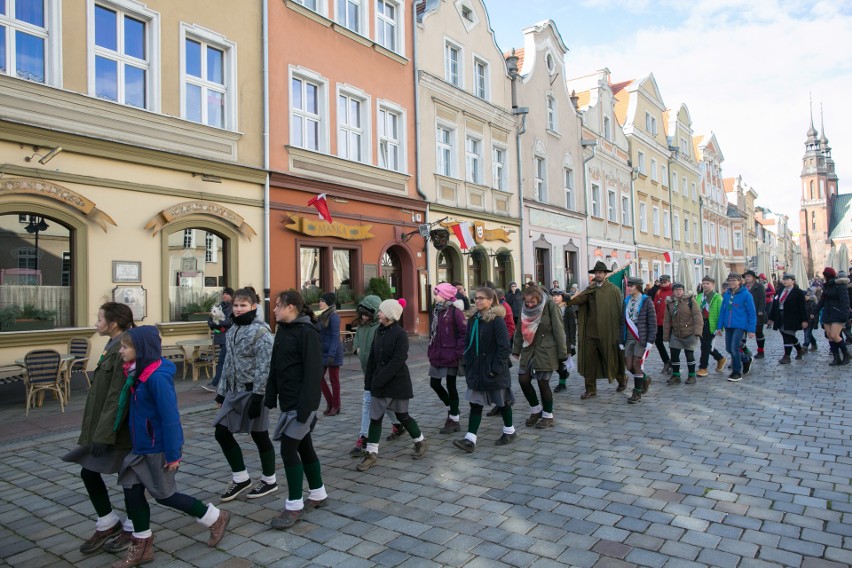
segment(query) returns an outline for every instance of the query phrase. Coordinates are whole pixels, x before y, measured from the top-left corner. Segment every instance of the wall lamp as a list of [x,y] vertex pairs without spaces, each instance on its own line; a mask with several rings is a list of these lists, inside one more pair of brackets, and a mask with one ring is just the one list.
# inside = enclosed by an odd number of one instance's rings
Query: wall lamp
[[33,148],[33,154],[24,158],[27,163],[31,162],[38,155],[40,159],[38,160],[39,164],[44,165],[46,164],[56,156],[64,150],[60,145],[52,149],[46,154],[40,154],[41,147],[35,146]]

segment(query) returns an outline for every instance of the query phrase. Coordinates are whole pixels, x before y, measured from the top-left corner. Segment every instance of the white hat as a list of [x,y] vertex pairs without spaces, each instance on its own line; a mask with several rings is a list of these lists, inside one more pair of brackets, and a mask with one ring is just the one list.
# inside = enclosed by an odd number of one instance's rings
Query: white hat
[[378,309],[387,318],[394,321],[398,321],[402,315],[403,311],[402,305],[396,299],[390,299],[382,301]]

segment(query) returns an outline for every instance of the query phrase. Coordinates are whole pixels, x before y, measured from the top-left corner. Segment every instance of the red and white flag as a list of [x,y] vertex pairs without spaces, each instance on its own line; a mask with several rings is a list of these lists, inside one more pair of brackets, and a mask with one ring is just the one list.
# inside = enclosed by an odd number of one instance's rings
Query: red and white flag
[[667,251],[663,253],[664,260],[668,263],[669,263],[673,260],[672,259],[670,252]]
[[307,205],[315,207],[318,212],[319,218],[332,224],[332,218],[328,206],[325,193],[316,196],[309,201]]
[[469,222],[461,222],[452,226],[453,231],[459,242],[460,246],[463,250],[471,249],[476,245],[471,231]]

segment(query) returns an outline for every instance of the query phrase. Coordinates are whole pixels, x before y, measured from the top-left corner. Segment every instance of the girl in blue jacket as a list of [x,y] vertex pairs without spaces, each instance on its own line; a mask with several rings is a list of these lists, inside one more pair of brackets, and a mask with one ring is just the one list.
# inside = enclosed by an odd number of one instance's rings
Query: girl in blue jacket
[[145,496],[145,490],[160,504],[177,509],[195,517],[210,530],[209,547],[215,547],[222,539],[230,518],[230,514],[177,491],[175,476],[181,460],[183,436],[174,385],[175,365],[162,357],[159,332],[155,326],[142,326],[131,329],[122,335],[119,352],[124,362],[124,368],[127,379],[119,398],[119,410],[115,428],[121,427],[122,409],[128,405],[132,449],[121,466],[118,480],[124,489],[127,512],[134,526],[130,547],[124,559],[112,564],[112,568],[136,566],[153,560],[153,536],[150,526],[150,509]]
[[744,360],[741,347],[743,336],[747,334],[748,338],[754,338],[756,326],[756,311],[753,298],[749,291],[742,286],[742,277],[737,273],[731,273],[727,279],[728,287],[723,296],[719,316],[717,334],[721,336],[724,331],[726,349],[732,357],[732,373],[727,379],[732,382],[737,382],[741,380],[743,375],[749,372],[752,360],[748,355]]

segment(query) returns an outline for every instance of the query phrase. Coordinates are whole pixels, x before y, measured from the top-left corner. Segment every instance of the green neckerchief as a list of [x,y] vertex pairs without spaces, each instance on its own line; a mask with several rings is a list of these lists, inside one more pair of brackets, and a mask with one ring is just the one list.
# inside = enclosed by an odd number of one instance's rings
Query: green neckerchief
[[477,356],[479,353],[479,340],[478,327],[481,317],[480,313],[476,313],[473,317],[473,324],[471,330],[471,335],[470,340],[468,346],[465,350],[466,354],[474,344],[474,340],[476,344],[475,347],[475,352]]
[[127,404],[130,389],[135,380],[135,372],[128,373],[128,376],[120,394],[114,427],[114,431],[117,432],[122,422],[124,412],[123,411]]

